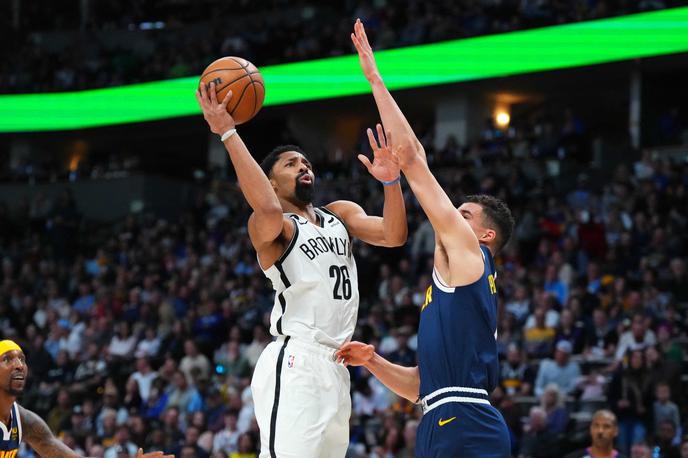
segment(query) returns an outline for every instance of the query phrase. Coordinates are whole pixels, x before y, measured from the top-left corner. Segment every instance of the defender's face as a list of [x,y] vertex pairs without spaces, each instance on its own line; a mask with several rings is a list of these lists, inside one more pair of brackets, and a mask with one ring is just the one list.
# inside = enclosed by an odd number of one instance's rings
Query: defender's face
[[310,203],[313,194],[315,179],[311,163],[307,158],[300,153],[293,151],[289,151],[280,155],[278,160],[273,167],[272,172],[271,180],[278,196],[290,199],[294,197],[306,203]]
[[481,243],[486,243],[493,239],[495,236],[489,237],[490,231],[494,236],[494,231],[485,227],[484,222],[483,208],[478,204],[471,202],[465,202],[457,209],[469,225]]
[[16,350],[12,350],[0,355],[0,389],[8,393],[12,396],[18,396],[23,392],[28,371],[25,357],[22,351]]

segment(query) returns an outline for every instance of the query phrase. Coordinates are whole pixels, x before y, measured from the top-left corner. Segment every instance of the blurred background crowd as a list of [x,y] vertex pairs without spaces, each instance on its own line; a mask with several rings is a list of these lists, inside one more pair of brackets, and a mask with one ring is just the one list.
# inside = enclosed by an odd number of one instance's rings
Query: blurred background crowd
[[42,92],[86,89],[196,75],[218,56],[247,56],[263,65],[347,54],[351,52],[349,35],[353,18],[362,18],[377,49],[382,49],[616,16],[688,4],[685,0],[474,0],[457,2],[449,0],[396,2],[387,0],[346,1],[333,4],[303,0],[272,0],[267,2],[207,0],[201,2],[188,0],[141,0],[122,2],[115,0],[71,0],[67,2],[5,2],[0,7],[0,26],[4,29],[0,49],[0,92]]
[[[258,434],[249,387],[252,368],[270,338],[268,330],[273,294],[257,264],[244,227],[249,211],[235,187],[213,182],[176,220],[165,220],[144,212],[104,226],[84,220],[67,190],[54,203],[40,195],[14,213],[0,206],[0,317],[3,337],[17,338],[27,352],[32,376],[22,403],[40,413],[65,442],[91,456],[111,456],[140,444],[184,456],[249,456],[256,451]],[[506,199],[518,220],[512,241],[498,259],[500,302],[498,340],[502,362],[500,386],[491,396],[508,421],[516,456],[542,456],[582,446],[592,410],[606,406],[617,414],[621,428],[617,446],[626,452],[634,442],[658,443],[677,451],[686,425],[685,351],[688,347],[687,199],[688,165],[646,156],[594,176],[580,171],[568,187],[547,172],[547,159],[536,146],[544,140],[533,130],[511,135],[487,128],[478,143],[462,148],[450,140],[444,148],[433,149],[429,133],[421,134],[431,166],[447,191],[459,201],[463,194],[483,192]],[[382,354],[398,364],[414,365],[418,311],[430,281],[434,232],[406,187],[410,233],[407,246],[392,251],[355,243],[362,300],[355,338],[373,343]],[[412,457],[419,409],[386,390],[365,369],[353,368],[352,377],[351,457]],[[356,162],[345,160],[316,166],[319,203],[347,197],[361,204],[369,213],[381,215],[382,189]],[[565,125],[559,125],[551,151],[566,151],[570,141]],[[581,170],[575,157],[558,161],[563,170]]]

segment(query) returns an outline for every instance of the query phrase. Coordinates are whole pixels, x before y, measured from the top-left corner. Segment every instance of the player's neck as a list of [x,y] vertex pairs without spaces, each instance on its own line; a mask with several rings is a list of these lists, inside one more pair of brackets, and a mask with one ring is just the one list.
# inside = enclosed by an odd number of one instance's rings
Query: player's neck
[[487,248],[494,259],[494,257],[495,253],[493,248],[489,245],[484,243],[481,243],[479,242],[481,246],[483,246]]
[[300,202],[295,202],[284,199],[280,199],[283,212],[288,213],[293,213],[303,217],[314,223],[318,220],[312,203],[304,204]]
[[614,451],[613,446],[603,447],[597,447],[593,445],[589,448],[591,453],[594,458],[606,458],[614,456]]
[[9,393],[0,390],[0,420],[8,426],[9,426],[10,422],[10,416],[12,405],[15,401],[16,397],[9,395]]

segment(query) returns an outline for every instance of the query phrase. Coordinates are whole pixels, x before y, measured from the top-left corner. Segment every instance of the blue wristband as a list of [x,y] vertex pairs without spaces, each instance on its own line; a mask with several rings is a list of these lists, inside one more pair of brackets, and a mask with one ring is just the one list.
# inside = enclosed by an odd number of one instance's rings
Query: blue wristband
[[385,186],[390,186],[400,182],[400,176],[399,176],[393,180],[389,181],[384,181],[380,180],[381,183]]

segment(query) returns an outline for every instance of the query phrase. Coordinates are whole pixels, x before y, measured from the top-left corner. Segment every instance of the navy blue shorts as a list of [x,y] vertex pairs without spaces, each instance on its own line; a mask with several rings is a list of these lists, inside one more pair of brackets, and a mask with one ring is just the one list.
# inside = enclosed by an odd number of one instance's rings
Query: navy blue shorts
[[450,402],[439,406],[431,410],[424,415],[418,428],[415,453],[416,458],[509,458],[511,454],[510,437],[507,426],[501,414],[495,407],[486,404]]

